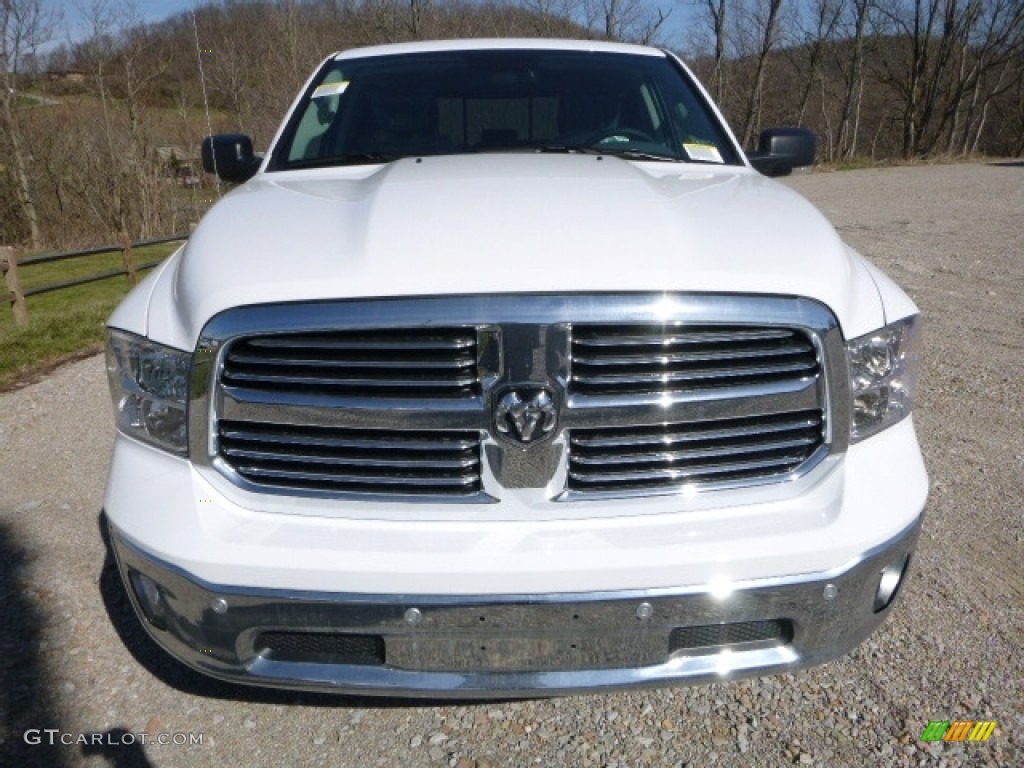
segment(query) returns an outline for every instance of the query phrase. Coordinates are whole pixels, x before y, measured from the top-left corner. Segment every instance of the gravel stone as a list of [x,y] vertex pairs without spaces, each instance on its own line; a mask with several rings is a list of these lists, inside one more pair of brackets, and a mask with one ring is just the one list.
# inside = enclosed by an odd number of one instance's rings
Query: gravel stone
[[[0,397],[0,765],[105,768],[111,765],[153,765],[161,768],[363,766],[502,768],[506,766],[865,766],[1011,766],[1024,764],[1024,720],[1020,650],[1024,629],[1023,518],[1024,352],[1024,162],[910,167],[794,176],[785,182],[820,206],[850,244],[862,251],[908,291],[924,312],[924,369],[915,422],[933,483],[924,530],[898,607],[880,631],[845,659],[795,674],[686,687],[525,701],[476,702],[398,702],[245,688],[208,680],[168,659],[138,627],[105,560],[97,525],[113,433],[102,356],[62,366],[40,382]],[[70,734],[138,733],[156,716],[161,732],[203,735],[202,744],[110,746],[107,754],[73,745],[27,745],[24,731],[56,727]],[[987,743],[923,743],[918,740],[930,720],[995,720],[1000,724]]]

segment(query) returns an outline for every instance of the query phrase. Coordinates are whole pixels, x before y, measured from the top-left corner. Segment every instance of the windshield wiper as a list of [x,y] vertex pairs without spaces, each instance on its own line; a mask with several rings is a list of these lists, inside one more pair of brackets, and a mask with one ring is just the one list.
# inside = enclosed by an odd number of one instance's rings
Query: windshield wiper
[[387,164],[406,156],[403,155],[375,152],[368,153],[356,153],[324,158],[312,158],[290,161],[287,166],[290,169],[304,169],[364,164]]
[[544,144],[533,148],[528,148],[528,151],[533,151],[539,153],[556,153],[598,155],[605,153],[592,147],[581,145],[555,144]]
[[541,153],[556,153],[617,156],[628,160],[645,161],[672,162],[686,162],[681,158],[664,154],[655,153],[632,149],[604,148],[581,145],[566,145],[549,144],[536,147],[534,151]]
[[669,162],[686,162],[681,158],[670,155],[630,149],[605,151],[604,154],[614,155],[631,160]]

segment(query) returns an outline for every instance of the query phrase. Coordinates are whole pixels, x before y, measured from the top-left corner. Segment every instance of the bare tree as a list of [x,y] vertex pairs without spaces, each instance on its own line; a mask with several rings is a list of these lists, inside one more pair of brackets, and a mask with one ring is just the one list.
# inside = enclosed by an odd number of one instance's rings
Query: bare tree
[[714,39],[714,66],[711,78],[711,87],[714,97],[720,108],[725,109],[726,89],[726,73],[727,29],[726,25],[728,4],[727,0],[706,0],[706,5],[711,17],[711,23]]
[[749,147],[760,121],[765,73],[769,55],[776,46],[778,39],[778,21],[782,0],[768,0],[766,14],[755,11],[749,13],[750,27],[758,32],[756,51],[754,55],[755,67],[749,90],[742,133],[744,145]]
[[902,137],[901,150],[904,157],[929,154],[939,137],[932,119],[941,112],[946,90],[947,68],[953,60],[974,2],[970,0],[914,0],[910,3],[879,4],[879,9],[889,24],[882,31],[892,33],[895,45],[888,46],[883,62],[884,81],[898,91],[902,100]]
[[1024,156],[1024,78],[1019,75],[1024,66],[1024,54],[1018,58],[1018,76],[1016,80],[1015,98],[1010,100],[1014,106],[1007,121],[1013,123],[1015,133],[1012,154],[1018,157]]
[[581,0],[574,15],[578,17],[585,26],[598,30],[598,34],[608,40],[646,43],[650,43],[668,18],[670,14],[644,0]]
[[188,75],[206,89],[209,97],[215,107],[225,110],[232,118],[234,130],[253,133],[251,122],[253,106],[256,101],[251,57],[245,45],[246,37],[237,34],[237,29],[255,23],[248,9],[239,9],[231,13],[221,8],[208,7],[196,10],[188,31],[192,44],[186,59],[190,61]]
[[152,140],[144,124],[144,97],[155,83],[163,80],[170,63],[169,53],[161,39],[150,31],[140,20],[133,5],[125,5],[121,11],[119,43],[114,65],[118,76],[122,102],[127,113],[128,123],[128,141],[126,152],[134,177],[134,188],[137,196],[136,207],[140,221],[138,233],[141,237],[151,237],[159,234],[160,202],[159,178],[156,172],[159,164]]
[[1022,73],[1016,59],[1024,50],[1024,5],[1014,0],[989,0],[985,2],[971,2],[966,9],[961,23],[956,67],[951,73],[948,87],[950,94],[942,120],[948,131],[947,152],[966,154],[978,147],[992,102],[1002,94],[1010,91]]
[[788,56],[797,71],[803,73],[803,83],[794,119],[797,124],[803,124],[812,91],[822,77],[821,68],[826,45],[833,41],[839,20],[843,10],[844,0],[815,0],[809,5],[802,6],[810,13],[810,18],[805,20],[802,14],[797,15],[797,24],[799,28],[799,38],[791,50],[797,54]]
[[837,151],[840,158],[848,160],[852,158],[856,153],[864,85],[864,73],[865,35],[873,0],[852,0],[851,5],[852,16],[850,45],[852,49],[849,62],[844,67],[844,94],[838,132],[838,144]]
[[159,228],[160,184],[156,152],[143,125],[142,112],[142,96],[147,87],[166,71],[167,60],[160,50],[159,40],[148,34],[131,0],[93,0],[83,10],[94,34],[82,58],[88,65],[101,106],[101,127],[96,154],[100,161],[95,170],[98,190],[109,225],[124,248],[125,266],[132,281],[136,280],[134,260],[129,244],[138,236],[150,236]]
[[556,35],[560,29],[564,28],[565,19],[569,18],[572,14],[575,3],[571,0],[522,0],[522,7],[529,13],[537,17],[534,21],[536,32],[543,37],[551,37]]
[[44,247],[64,248],[110,241],[108,221],[95,218],[87,203],[97,198],[95,181],[85,169],[94,153],[92,142],[83,137],[83,127],[93,121],[84,113],[97,111],[95,106],[62,102],[43,109],[34,109],[23,116],[34,163],[32,167],[36,206],[45,235]]
[[282,87],[282,109],[285,105],[308,74],[311,64],[310,59],[319,59],[322,49],[317,43],[317,30],[308,23],[307,9],[297,0],[277,0],[276,4],[267,11],[264,31],[274,42],[267,50],[268,58],[273,67],[275,81]]
[[35,251],[41,247],[43,239],[30,180],[30,161],[15,113],[15,103],[20,89],[19,70],[24,58],[34,53],[40,45],[50,40],[56,21],[54,14],[39,0],[0,0],[0,126],[7,141],[17,204],[24,224],[28,231],[30,247]]

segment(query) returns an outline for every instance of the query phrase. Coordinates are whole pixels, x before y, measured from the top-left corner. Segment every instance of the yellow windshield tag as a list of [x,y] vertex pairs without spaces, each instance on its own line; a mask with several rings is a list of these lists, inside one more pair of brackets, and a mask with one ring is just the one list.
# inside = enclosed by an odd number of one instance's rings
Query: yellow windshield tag
[[311,98],[316,99],[331,96],[339,95],[345,92],[349,85],[349,81],[343,81],[339,82],[325,83],[315,88]]
[[690,143],[684,142],[683,147],[690,159],[696,161],[716,163],[724,163],[723,159],[717,147],[711,144],[699,143]]

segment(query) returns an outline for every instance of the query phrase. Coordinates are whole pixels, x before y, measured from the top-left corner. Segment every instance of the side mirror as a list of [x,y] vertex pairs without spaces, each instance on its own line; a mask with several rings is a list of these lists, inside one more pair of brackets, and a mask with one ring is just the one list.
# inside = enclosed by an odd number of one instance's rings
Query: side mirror
[[757,152],[750,152],[747,156],[752,166],[765,175],[774,177],[788,175],[794,168],[814,165],[816,150],[816,138],[813,132],[808,129],[795,127],[768,128],[760,134]]
[[222,180],[237,183],[243,183],[251,178],[257,171],[262,160],[254,154],[251,137],[240,134],[218,134],[209,136],[203,140],[201,150],[203,168],[207,172],[217,174]]

